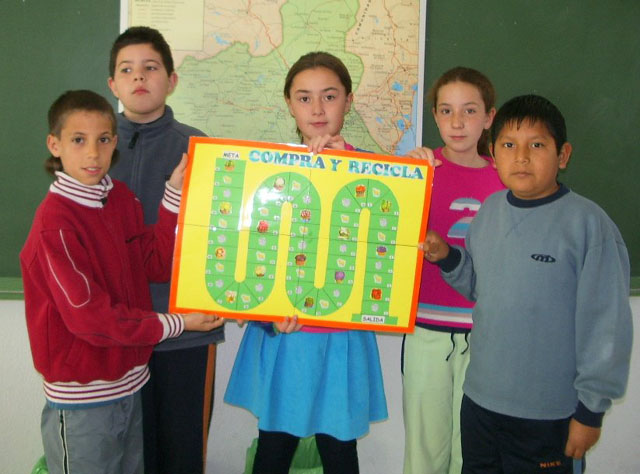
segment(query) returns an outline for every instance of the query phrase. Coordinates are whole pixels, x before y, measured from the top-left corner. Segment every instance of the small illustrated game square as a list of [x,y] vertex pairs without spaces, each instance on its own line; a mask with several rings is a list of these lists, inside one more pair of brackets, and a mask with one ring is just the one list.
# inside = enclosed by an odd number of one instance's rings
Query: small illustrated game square
[[411,333],[414,325],[421,268],[424,260],[418,245],[425,237],[434,171],[425,160],[328,149],[314,156],[303,146],[198,137],[192,137],[179,218],[170,297],[170,310],[174,312],[200,311],[238,319],[276,321],[297,314],[302,324],[329,327]]

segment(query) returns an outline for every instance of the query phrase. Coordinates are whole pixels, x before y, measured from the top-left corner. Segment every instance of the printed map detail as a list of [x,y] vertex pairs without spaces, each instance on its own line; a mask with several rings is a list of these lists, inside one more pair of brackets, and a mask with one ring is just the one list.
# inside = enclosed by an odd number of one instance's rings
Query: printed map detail
[[342,132],[349,142],[363,149],[386,154],[404,154],[420,142],[422,101],[420,61],[421,29],[421,0],[246,0],[242,1],[182,0],[129,0],[123,25],[146,25],[158,28],[172,46],[180,83],[169,101],[178,119],[198,128],[211,136],[285,143],[298,142],[294,122],[287,110],[283,96],[284,79],[289,68],[300,56],[308,52],[321,50],[333,53],[344,61],[353,79],[355,100]]

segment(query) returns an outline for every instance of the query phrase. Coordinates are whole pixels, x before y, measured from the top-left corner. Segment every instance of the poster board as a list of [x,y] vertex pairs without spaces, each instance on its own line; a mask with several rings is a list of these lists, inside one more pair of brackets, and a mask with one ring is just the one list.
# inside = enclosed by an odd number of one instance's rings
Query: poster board
[[423,160],[352,151],[326,150],[316,155],[308,154],[307,147],[215,138],[192,137],[179,218],[169,310],[176,312],[201,311],[239,319],[277,321],[297,313],[300,323],[328,327],[408,332],[413,330],[423,255],[417,245],[425,236],[433,175],[433,169]]

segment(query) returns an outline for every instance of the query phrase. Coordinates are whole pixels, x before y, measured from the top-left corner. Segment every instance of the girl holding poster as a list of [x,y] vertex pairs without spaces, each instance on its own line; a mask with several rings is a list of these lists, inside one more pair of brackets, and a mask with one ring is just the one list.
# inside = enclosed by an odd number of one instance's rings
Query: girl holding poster
[[[359,473],[356,440],[368,432],[370,423],[387,418],[387,410],[376,338],[371,331],[345,330],[301,326],[295,316],[280,323],[249,323],[242,340],[225,395],[225,402],[248,409],[258,418],[259,435],[253,473],[287,473],[300,438],[314,435],[325,473]],[[285,80],[284,95],[290,112],[296,122],[298,134],[311,153],[316,154],[325,148],[355,150],[339,135],[353,99],[351,78],[344,64],[335,56],[321,51],[303,55],[290,69]]]

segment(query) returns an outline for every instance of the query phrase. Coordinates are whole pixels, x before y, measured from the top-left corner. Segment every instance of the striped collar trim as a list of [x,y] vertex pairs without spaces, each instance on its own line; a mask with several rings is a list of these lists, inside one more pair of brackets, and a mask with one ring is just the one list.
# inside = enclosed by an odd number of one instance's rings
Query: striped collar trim
[[97,185],[85,185],[73,178],[63,172],[57,171],[56,174],[57,179],[50,186],[49,191],[53,193],[58,194],[86,207],[97,208],[103,208],[109,192],[113,187],[112,179],[107,174]]

